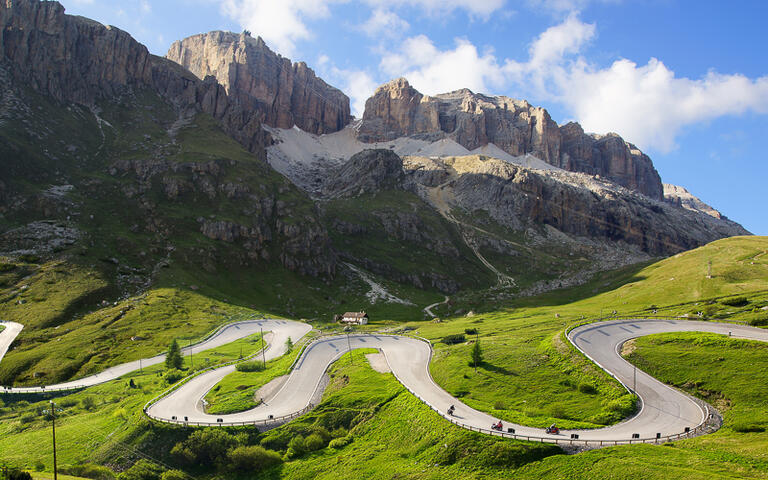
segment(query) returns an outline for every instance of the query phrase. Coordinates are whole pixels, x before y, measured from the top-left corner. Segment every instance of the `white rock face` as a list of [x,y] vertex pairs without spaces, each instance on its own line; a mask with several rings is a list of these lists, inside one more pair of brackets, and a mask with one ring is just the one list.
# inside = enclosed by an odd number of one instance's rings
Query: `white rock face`
[[443,138],[432,142],[411,137],[401,137],[391,141],[371,143],[365,143],[358,140],[356,129],[359,125],[358,121],[335,133],[320,135],[311,134],[298,128],[284,129],[264,127],[271,135],[276,143],[267,148],[268,161],[274,169],[283,174],[297,185],[310,193],[317,193],[322,185],[323,180],[335,167],[339,167],[355,154],[367,149],[389,149],[402,157],[413,156],[441,158],[470,155],[482,155],[529,168],[552,171],[562,170],[529,154],[516,157],[504,151],[492,143],[479,147],[471,151],[449,138]]
[[689,210],[704,213],[718,219],[724,218],[721,213],[692,194],[685,187],[669,184],[664,184],[664,198],[665,202],[670,203]]

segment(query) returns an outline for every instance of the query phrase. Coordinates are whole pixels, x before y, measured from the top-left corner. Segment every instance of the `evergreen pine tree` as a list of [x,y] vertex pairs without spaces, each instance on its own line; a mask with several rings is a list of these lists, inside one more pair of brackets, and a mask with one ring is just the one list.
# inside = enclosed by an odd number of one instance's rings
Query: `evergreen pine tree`
[[482,351],[479,340],[476,340],[471,353],[472,361],[476,372],[478,366],[483,360],[483,356]]
[[171,369],[181,369],[183,365],[183,359],[180,348],[176,340],[174,339],[169,346],[165,361],[166,368]]

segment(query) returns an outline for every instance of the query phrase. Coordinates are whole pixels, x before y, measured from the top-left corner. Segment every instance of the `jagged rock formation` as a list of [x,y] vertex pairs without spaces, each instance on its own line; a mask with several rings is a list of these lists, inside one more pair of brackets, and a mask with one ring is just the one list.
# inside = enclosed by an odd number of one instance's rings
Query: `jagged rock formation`
[[151,55],[146,48],[124,31],[83,17],[66,15],[63,6],[57,2],[30,0],[4,0],[0,13],[0,44],[1,60],[10,64],[14,82],[28,84],[37,91],[63,101],[91,105],[98,99],[110,98],[142,89],[152,89],[162,94],[180,108],[190,108],[210,114],[219,120],[229,133],[252,152],[261,152],[266,137],[261,128],[260,115],[242,108],[229,99],[224,88],[212,78],[200,80],[173,62]]
[[612,133],[604,135],[586,134],[578,123],[570,122],[560,127],[561,141],[561,153],[559,167],[571,171],[603,176],[629,189],[640,192],[651,198],[658,200],[663,199],[663,190],[660,177],[653,165],[651,159],[634,145],[623,140],[619,135]]
[[635,147],[614,134],[599,136],[585,134],[578,124],[570,123],[560,128],[544,108],[531,106],[528,102],[501,96],[484,96],[464,89],[432,97],[421,95],[405,79],[401,78],[381,86],[367,102],[358,137],[363,142],[389,141],[402,136],[412,136],[433,140],[448,137],[470,150],[492,143],[515,157],[530,153],[552,165],[569,170],[603,176],[621,185],[658,200],[662,199],[661,180],[650,159]]
[[192,36],[172,44],[166,57],[190,70],[201,79],[212,74],[226,89],[230,97],[236,99],[247,110],[255,110],[262,113],[264,123],[273,127],[290,128],[295,125],[305,131],[316,134],[331,133],[343,128],[350,122],[350,111],[349,98],[337,89],[328,85],[321,79],[303,62],[295,63],[272,52],[261,38],[253,38],[248,34],[236,34],[229,32],[215,31],[209,33]]
[[[19,135],[36,137],[40,140],[52,135],[53,125],[44,125],[24,103],[24,93],[15,87],[23,85],[65,104],[70,102],[72,113],[84,127],[83,132],[70,132],[67,141],[76,144],[93,130],[112,126],[98,117],[96,102],[121,102],[118,108],[126,114],[140,112],[145,106],[151,111],[167,108],[159,104],[142,105],[138,92],[155,92],[179,119],[192,121],[200,111],[213,116],[228,134],[262,158],[266,134],[262,129],[259,112],[243,108],[239,101],[228,96],[224,87],[211,75],[202,80],[172,61],[150,55],[146,48],[123,31],[80,17],[66,15],[60,3],[34,0],[4,0],[0,7],[0,78],[4,97],[16,96],[19,103],[12,120],[29,126]],[[91,156],[101,163],[98,167],[135,178],[136,184],[114,194],[138,203],[147,219],[147,232],[163,237],[190,233],[176,231],[161,219],[164,205],[197,199],[201,201],[238,200],[241,213],[251,218],[231,225],[215,221],[200,222],[200,234],[224,242],[237,242],[248,251],[248,260],[270,260],[270,253],[291,271],[318,276],[333,276],[337,260],[330,248],[327,232],[320,223],[309,199],[301,196],[294,208],[277,196],[299,194],[286,184],[274,192],[264,192],[265,185],[256,180],[249,186],[225,180],[226,172],[244,169],[237,161],[194,162],[184,158],[170,160],[177,152],[174,135],[170,133],[170,144],[144,135],[144,141],[129,145],[132,152],[145,152],[127,164],[119,160],[121,150],[85,154],[85,146],[72,145],[71,151],[63,144],[61,152],[42,152],[54,163],[57,177]],[[1,187],[0,194],[27,208],[39,200],[21,195],[16,181],[42,182],[41,167],[27,168],[22,156],[5,161],[3,167],[14,174]],[[150,118],[135,118],[122,127],[137,128],[152,123],[155,130],[174,132],[173,124],[163,124],[158,116],[150,114]],[[84,196],[104,194],[90,185],[76,185]],[[152,185],[160,185],[165,196],[162,203],[152,199]],[[32,208],[30,213],[39,211],[44,219],[55,214],[57,210]],[[0,147],[13,149],[13,142],[0,140]],[[269,167],[262,163],[265,179]],[[56,178],[60,181],[76,181],[66,178]],[[123,212],[127,218],[136,212]],[[102,145],[107,141],[102,132]],[[259,191],[248,191],[261,186]]]
[[436,158],[408,157],[404,167],[412,188],[423,195],[433,189],[442,189],[441,197],[449,199],[450,207],[459,207],[467,212],[485,211],[500,224],[517,231],[525,230],[535,225],[549,225],[568,235],[605,241],[620,242],[639,247],[642,251],[654,256],[664,256],[696,247],[723,237],[750,234],[738,224],[699,213],[675,208],[626,189],[595,181],[586,176],[564,172],[543,173],[482,156]]
[[680,186],[669,184],[664,184],[664,201],[681,208],[704,213],[718,219],[723,219],[728,220],[721,213],[692,194],[685,188]]
[[324,190],[325,195],[331,197],[347,197],[376,192],[381,190],[402,188],[404,177],[401,158],[392,151],[383,149],[365,150],[356,154],[334,174],[328,177]]

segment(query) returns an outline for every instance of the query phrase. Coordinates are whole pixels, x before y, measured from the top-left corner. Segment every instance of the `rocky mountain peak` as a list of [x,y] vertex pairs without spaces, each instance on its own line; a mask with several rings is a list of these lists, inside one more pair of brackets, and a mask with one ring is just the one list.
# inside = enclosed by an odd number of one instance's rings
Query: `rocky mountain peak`
[[166,57],[188,69],[201,79],[211,74],[225,87],[229,96],[235,99],[246,109],[251,109],[262,113],[265,125],[281,128],[290,128],[295,125],[308,132],[316,134],[333,133],[343,128],[351,121],[349,98],[339,90],[326,84],[303,62],[295,63],[271,51],[260,37],[253,38],[247,33],[236,34],[231,32],[213,31],[208,33],[192,36],[172,44]]
[[533,106],[528,102],[507,97],[477,94],[467,88],[427,97],[412,87],[405,78],[399,78],[381,86],[367,101],[363,119],[358,129],[358,139],[366,143],[383,142],[406,136],[433,141],[448,138],[471,151],[492,144],[513,156],[532,155],[554,166],[572,171],[598,175],[657,200],[663,200],[663,190],[661,180],[650,159],[638,149],[615,134],[601,135],[587,135],[580,125],[572,122],[560,127],[544,108]]

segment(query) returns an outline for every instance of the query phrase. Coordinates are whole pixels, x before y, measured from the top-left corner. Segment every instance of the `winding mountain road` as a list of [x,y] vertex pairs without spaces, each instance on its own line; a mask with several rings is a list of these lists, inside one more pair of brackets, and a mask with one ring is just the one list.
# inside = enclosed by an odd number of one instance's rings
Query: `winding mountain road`
[[[238,322],[221,327],[202,341],[181,349],[183,355],[193,354],[224,345],[259,332],[273,332],[274,337],[271,343],[276,346],[269,348],[268,353],[279,352],[275,357],[284,353],[284,344],[289,336],[293,342],[297,341],[309,332],[312,327],[304,323],[287,320],[263,319],[265,320],[250,320]],[[9,393],[39,393],[84,388],[110,381],[137,370],[164,362],[166,356],[164,353],[147,359],[138,360],[111,367],[97,374],[75,380],[54,385],[31,387],[2,387],[2,392]],[[21,331],[24,326],[13,322],[4,322],[6,329],[0,333],[0,361],[13,340]]]
[[[437,385],[429,375],[428,367],[432,354],[431,346],[425,341],[412,337],[378,334],[355,334],[321,338],[311,343],[298,359],[292,372],[281,388],[269,402],[247,411],[228,415],[209,415],[203,411],[201,401],[210,388],[235,368],[230,366],[208,372],[193,379],[171,393],[149,405],[145,413],[160,421],[193,424],[235,424],[268,422],[272,418],[295,415],[308,407],[328,366],[351,348],[377,348],[383,353],[394,375],[411,392],[450,421],[475,430],[488,430],[498,419],[464,404]],[[583,325],[570,331],[567,338],[581,351],[641,398],[641,409],[637,414],[621,423],[601,429],[562,431],[557,435],[545,434],[542,429],[504,422],[504,433],[512,427],[515,437],[551,441],[570,441],[572,433],[585,443],[627,443],[631,441],[655,441],[657,434],[662,438],[683,434],[686,428],[693,430],[707,419],[709,412],[706,405],[662,383],[634,367],[619,355],[620,346],[628,340],[650,334],[693,331],[717,333],[734,337],[768,342],[768,330],[732,324],[679,320],[617,320]],[[283,353],[281,347],[288,335],[293,339],[308,332],[310,327],[297,322],[281,321],[256,321],[252,323],[239,324],[236,330],[225,327],[218,335],[225,335],[231,341],[263,328],[272,331],[272,345],[267,352],[271,359]],[[451,405],[455,406],[455,415],[449,416],[446,409]],[[130,367],[113,367],[111,375]],[[50,386],[47,391],[60,386]],[[72,383],[83,383],[83,379]]]

